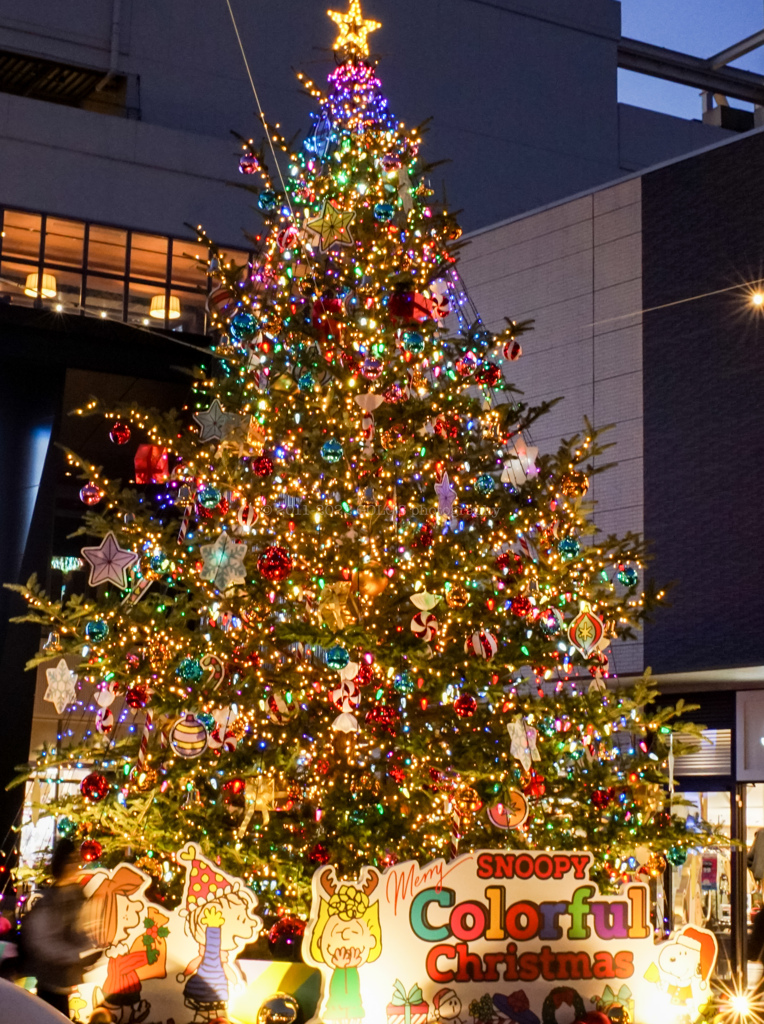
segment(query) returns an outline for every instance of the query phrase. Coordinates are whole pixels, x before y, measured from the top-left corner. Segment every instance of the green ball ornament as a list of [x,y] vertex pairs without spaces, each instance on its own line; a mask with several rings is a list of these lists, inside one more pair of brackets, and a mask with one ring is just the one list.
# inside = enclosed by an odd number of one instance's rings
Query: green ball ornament
[[199,502],[204,508],[211,509],[217,506],[220,502],[222,496],[220,491],[216,488],[210,485],[206,485],[198,491],[197,497]]
[[201,712],[196,715],[197,720],[210,732],[214,729],[216,723],[213,715],[208,712]]
[[321,457],[327,462],[331,464],[335,464],[343,457],[344,451],[342,446],[336,439],[331,439],[323,444],[320,450]]
[[326,663],[331,668],[340,671],[348,665],[350,658],[348,651],[343,647],[339,645],[335,645],[327,650]]
[[393,680],[392,687],[395,692],[402,696],[407,696],[413,692],[415,684],[408,671],[403,671],[395,676]]
[[563,560],[568,560],[577,557],[580,551],[580,543],[575,537],[565,537],[558,543],[558,551]]
[[64,838],[69,838],[76,832],[77,824],[71,819],[67,817],[63,817],[58,823],[57,828],[58,833]]
[[486,497],[490,495],[494,490],[496,486],[494,479],[487,472],[478,476],[475,483],[475,489],[481,496]]
[[620,566],[617,575],[618,581],[627,588],[633,588],[639,583],[639,577],[637,571],[633,567],[627,566]]
[[176,671],[177,675],[186,682],[197,682],[202,678],[203,672],[203,668],[201,664],[198,660],[191,658],[184,658],[180,663]]
[[94,644],[103,642],[109,634],[109,627],[107,623],[101,620],[92,620],[87,623],[85,627],[85,634],[88,640]]
[[687,859],[687,852],[684,848],[674,847],[667,852],[666,857],[669,862],[676,867],[680,867],[684,865]]

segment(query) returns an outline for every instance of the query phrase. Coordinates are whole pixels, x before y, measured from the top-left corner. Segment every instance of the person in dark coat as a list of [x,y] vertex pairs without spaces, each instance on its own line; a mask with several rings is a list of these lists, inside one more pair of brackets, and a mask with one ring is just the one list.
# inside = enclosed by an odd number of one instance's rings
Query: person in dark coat
[[92,945],[81,926],[81,915],[86,900],[78,880],[78,861],[74,844],[64,838],[58,843],[51,860],[50,871],[53,883],[36,902],[22,921],[21,929],[22,945],[31,970],[37,980],[37,996],[68,1017],[69,1013],[69,992],[83,980],[83,968],[97,960],[98,952],[92,953]]

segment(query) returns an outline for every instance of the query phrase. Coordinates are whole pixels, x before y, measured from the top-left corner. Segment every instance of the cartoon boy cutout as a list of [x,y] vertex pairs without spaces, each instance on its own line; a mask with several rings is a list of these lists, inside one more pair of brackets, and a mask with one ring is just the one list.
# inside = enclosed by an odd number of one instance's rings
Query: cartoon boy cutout
[[333,970],[329,986],[328,999],[322,1015],[322,1020],[342,1022],[346,1024],[360,1024],[365,1016],[361,995],[359,969],[363,964],[375,961],[382,952],[378,902],[370,903],[369,898],[379,883],[379,875],[374,869],[366,869],[363,887],[347,884],[338,885],[334,871],[330,867],[321,874],[320,885],[330,898],[320,900],[318,916],[310,941],[310,953],[315,962],[328,964]]
[[194,1022],[207,1022],[220,1019],[227,1020],[227,1008],[231,987],[244,983],[233,962],[238,952],[260,932],[262,922],[253,914],[257,900],[252,892],[202,858],[198,847],[189,843],[180,853],[180,859],[189,863],[184,893],[184,908],[180,914],[186,918],[186,931],[197,941],[199,953],[176,978],[179,983],[185,983],[183,991],[185,1005],[194,1011]]
[[105,950],[107,971],[102,991],[94,993],[94,1005],[107,1011],[113,1024],[139,1024],[149,1016],[150,1004],[142,996],[142,982],[154,978],[164,978],[166,974],[166,943],[168,918],[156,907],[146,901],[145,891],[150,882],[150,878],[129,865],[121,865],[109,874],[99,872],[83,880],[85,892],[88,898],[85,911],[88,930],[94,944]]

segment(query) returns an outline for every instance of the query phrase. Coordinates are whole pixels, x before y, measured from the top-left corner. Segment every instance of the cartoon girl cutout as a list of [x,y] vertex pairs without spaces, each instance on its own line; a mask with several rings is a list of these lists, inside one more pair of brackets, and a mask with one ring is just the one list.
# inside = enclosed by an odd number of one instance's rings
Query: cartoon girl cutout
[[359,969],[363,964],[375,961],[382,952],[378,902],[370,903],[369,898],[379,882],[379,874],[372,869],[366,869],[366,877],[362,888],[346,884],[338,885],[333,869],[327,869],[321,874],[320,885],[330,898],[320,900],[318,916],[311,938],[310,953],[315,962],[328,964],[333,970],[329,986],[328,999],[322,1015],[322,1020],[343,1022],[343,1024],[360,1024],[365,1015],[361,997]]
[[183,985],[184,1004],[194,1012],[193,1023],[227,1019],[227,1008],[231,988],[243,983],[243,978],[233,964],[236,954],[260,932],[261,922],[253,913],[256,903],[254,894],[201,858],[199,848],[190,843],[180,854],[180,859],[189,862],[184,896],[185,908],[179,913],[186,918],[186,930],[197,942],[199,953],[176,978]]
[[168,917],[156,907],[146,903],[145,891],[150,882],[148,877],[127,865],[121,865],[110,875],[96,874],[85,882],[85,893],[89,897],[86,909],[87,928],[94,944],[105,949],[107,972],[102,991],[94,994],[94,1003],[108,1011],[114,1024],[139,1024],[146,1019],[150,1011],[150,1004],[141,995],[143,980],[166,977],[166,942]]

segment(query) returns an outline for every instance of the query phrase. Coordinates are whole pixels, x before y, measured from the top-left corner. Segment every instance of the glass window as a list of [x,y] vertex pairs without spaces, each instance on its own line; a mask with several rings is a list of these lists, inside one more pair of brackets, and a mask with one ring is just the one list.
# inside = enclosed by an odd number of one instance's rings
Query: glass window
[[99,225],[90,225],[88,244],[88,272],[97,271],[122,275],[125,271],[125,260],[127,236],[127,232],[123,230]]
[[84,303],[89,313],[97,312],[100,316],[104,312],[109,319],[123,320],[124,282],[96,275],[89,275],[86,282],[85,298]]
[[81,268],[83,259],[84,224],[80,222],[48,217],[46,221],[44,257],[46,264],[55,264],[66,267]]
[[138,233],[132,233],[130,272],[130,277],[166,282],[167,272],[168,238]]
[[[24,306],[33,306],[37,298],[37,273],[31,264],[20,264],[3,258],[0,276],[0,299],[4,302]],[[27,295],[27,290],[32,293]]]
[[179,299],[181,315],[179,319],[169,325],[174,329],[180,328],[185,332],[189,332],[197,334],[204,334],[206,330],[206,296],[199,292],[185,292],[177,290],[172,293]]
[[130,279],[128,295],[128,322],[148,327],[165,328],[165,321],[163,317],[151,316],[152,300],[154,300],[155,314],[159,308],[163,308],[165,293],[163,285],[142,283]]
[[207,289],[207,281],[208,251],[207,246],[185,241],[181,239],[174,239],[172,254],[172,282],[174,287],[182,287],[194,289],[206,293]]
[[2,251],[4,260],[18,258],[29,260],[36,263],[39,259],[41,232],[41,215],[5,209],[3,221]]
[[[704,926],[715,933],[720,947],[716,976],[724,981],[732,978],[731,962],[732,950],[731,940],[732,918],[731,884],[732,876],[729,849],[714,850],[699,850],[690,852],[684,864],[670,868],[670,891],[666,894],[671,900],[669,918],[674,929],[686,924]],[[689,826],[695,820],[704,819],[721,830],[728,838],[731,833],[731,804],[729,791],[715,792],[681,792],[681,797],[689,804],[675,809],[674,813],[686,814]]]

